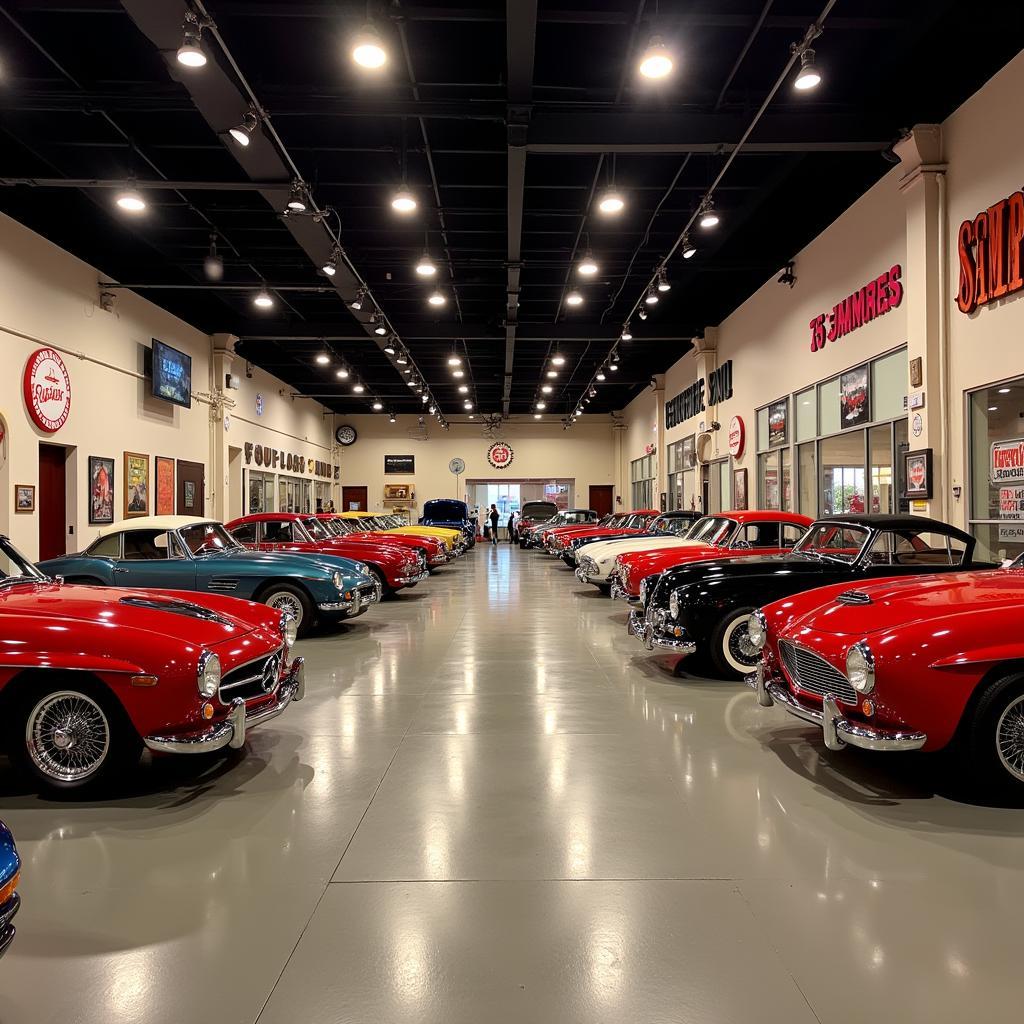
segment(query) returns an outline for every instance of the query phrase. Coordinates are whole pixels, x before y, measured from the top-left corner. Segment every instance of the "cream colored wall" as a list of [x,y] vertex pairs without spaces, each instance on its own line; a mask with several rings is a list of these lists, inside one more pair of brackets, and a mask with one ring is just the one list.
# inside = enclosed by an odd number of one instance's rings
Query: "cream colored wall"
[[[486,437],[479,422],[455,422],[447,432],[426,416],[424,440],[414,416],[399,416],[393,425],[385,415],[338,416],[335,422],[353,425],[359,434],[356,443],[341,451],[341,485],[367,486],[370,510],[384,509],[383,489],[385,484],[413,483],[416,496],[415,516],[421,513],[423,502],[436,497],[465,497],[465,483],[471,479],[561,478],[575,480],[575,504],[586,505],[591,484],[615,484],[616,459],[611,418],[583,416],[566,432],[559,422],[514,418],[505,424],[498,438]],[[486,459],[488,446],[497,438],[508,443],[514,451],[514,461],[507,470],[495,470]],[[384,475],[384,455],[414,455],[417,469],[413,476]],[[460,494],[456,494],[456,482],[447,465],[457,456],[466,462],[466,473],[460,477]]]

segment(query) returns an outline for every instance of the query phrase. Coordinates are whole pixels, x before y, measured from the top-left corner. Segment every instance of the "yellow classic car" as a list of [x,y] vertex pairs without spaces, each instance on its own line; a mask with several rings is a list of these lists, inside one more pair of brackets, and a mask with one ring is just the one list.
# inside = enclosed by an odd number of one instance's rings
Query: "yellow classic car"
[[398,521],[389,516],[377,515],[362,511],[346,511],[338,514],[345,520],[355,520],[364,529],[370,531],[397,533],[415,536],[427,536],[441,539],[449,553],[460,553],[465,546],[465,540],[461,531],[455,529],[417,525],[395,525]]

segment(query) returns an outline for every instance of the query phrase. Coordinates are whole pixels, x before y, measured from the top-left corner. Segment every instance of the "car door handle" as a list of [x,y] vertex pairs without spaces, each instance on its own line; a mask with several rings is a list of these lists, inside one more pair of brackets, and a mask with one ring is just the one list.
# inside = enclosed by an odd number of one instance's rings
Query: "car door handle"
[[113,571],[116,573],[127,573],[129,570],[123,567],[114,567]]

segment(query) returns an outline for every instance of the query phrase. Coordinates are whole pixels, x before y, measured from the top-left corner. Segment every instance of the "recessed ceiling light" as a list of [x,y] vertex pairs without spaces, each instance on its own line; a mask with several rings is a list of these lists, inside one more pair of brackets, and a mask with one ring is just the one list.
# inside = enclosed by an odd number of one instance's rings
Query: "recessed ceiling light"
[[352,390],[355,393],[360,394],[364,392],[365,388],[361,383],[357,383],[353,385]]
[[440,291],[435,291],[429,296],[428,301],[430,305],[437,307],[445,305],[446,301],[445,297]]
[[794,82],[794,87],[800,91],[807,91],[815,88],[821,83],[821,75],[816,66],[815,59],[815,51],[808,47],[800,53],[800,70]]
[[551,385],[544,385],[541,389],[543,393],[547,394],[551,394],[554,390]]
[[435,275],[437,269],[435,265],[428,254],[425,252],[416,265],[415,270],[418,275],[426,277],[431,277]]
[[321,365],[327,365],[330,361],[330,357],[325,353],[321,353],[316,356],[316,362]]
[[118,193],[115,199],[115,201],[119,208],[127,212],[135,214],[144,212],[147,208],[147,204],[142,196],[133,186],[129,186]]
[[598,203],[598,208],[601,213],[607,215],[614,215],[620,213],[624,207],[624,201],[620,193],[613,189],[604,192]]
[[404,185],[400,190],[395,193],[391,200],[391,206],[397,212],[403,214],[408,214],[414,211],[417,207],[417,203],[413,195]]
[[236,143],[246,148],[250,143],[252,136],[255,132],[259,122],[255,112],[250,111],[239,125],[229,129],[229,134]]
[[654,35],[650,40],[647,47],[642,56],[638,68],[641,75],[650,79],[662,79],[672,72],[674,65],[672,54],[664,44],[660,36]]
[[274,304],[274,300],[264,287],[253,297],[253,303],[258,307],[264,309],[271,308]]
[[580,274],[584,276],[593,276],[598,272],[599,268],[589,249],[579,264],[577,269]]
[[571,291],[566,298],[567,305],[575,307],[580,306],[583,302],[583,297],[578,291]]
[[353,41],[351,55],[356,64],[369,70],[376,70],[384,66],[387,61],[387,54],[380,36],[373,23],[366,24]]

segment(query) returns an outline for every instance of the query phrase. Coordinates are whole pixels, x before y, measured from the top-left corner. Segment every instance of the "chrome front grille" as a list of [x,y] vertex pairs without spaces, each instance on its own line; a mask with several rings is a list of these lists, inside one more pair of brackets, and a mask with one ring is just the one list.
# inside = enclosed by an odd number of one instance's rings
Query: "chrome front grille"
[[837,701],[851,705],[857,705],[858,701],[856,692],[848,680],[841,672],[820,656],[798,645],[783,640],[779,642],[779,651],[783,666],[788,677],[798,689],[822,697],[831,694]]
[[283,648],[279,648],[269,655],[235,668],[222,677],[219,692],[221,701],[226,704],[237,698],[246,701],[265,696],[273,692],[279,682]]

